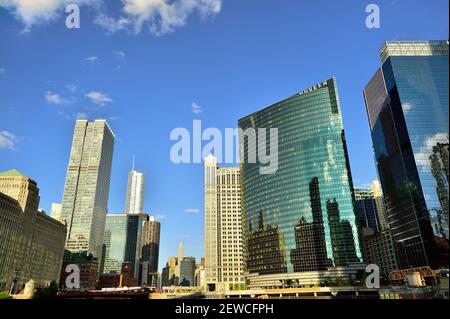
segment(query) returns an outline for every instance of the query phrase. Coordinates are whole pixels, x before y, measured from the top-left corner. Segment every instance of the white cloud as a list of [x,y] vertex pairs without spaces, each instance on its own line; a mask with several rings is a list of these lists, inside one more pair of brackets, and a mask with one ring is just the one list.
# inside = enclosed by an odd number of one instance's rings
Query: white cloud
[[4,68],[0,68],[0,74],[6,74],[6,70]]
[[157,221],[159,221],[166,218],[166,215],[164,214],[155,214],[157,215],[153,215]]
[[104,0],[0,0],[0,6],[9,10],[20,21],[25,25],[24,32],[29,32],[34,25],[41,24],[45,24],[59,18],[64,12],[65,6],[71,3],[93,7],[97,9],[98,13],[94,21],[94,23],[105,29],[110,34],[123,30],[133,29],[135,33],[139,33],[144,25],[148,27],[151,32],[159,35],[170,32],[174,32],[175,28],[184,26],[187,20],[192,14],[196,13],[203,19],[219,13],[222,7],[222,0],[121,0],[122,6],[119,19],[117,19],[107,16],[99,11]]
[[108,34],[113,34],[119,31],[126,30],[128,26],[129,26],[131,22],[129,19],[122,17],[118,19],[115,19],[111,17],[109,17],[103,14],[100,14],[95,18],[94,23],[99,26],[106,30]]
[[84,96],[90,99],[92,103],[102,106],[106,105],[106,104],[114,102],[113,100],[108,94],[100,92],[91,92],[87,94]]
[[57,94],[50,91],[46,91],[48,92],[45,95],[46,101],[51,104],[62,105],[67,105],[73,102],[71,102],[71,101],[65,98],[64,98]]
[[150,31],[158,35],[174,31],[175,28],[184,26],[188,17],[195,12],[198,12],[202,18],[214,15],[221,11],[222,4],[222,0],[176,0],[172,1],[168,0],[122,0],[124,5],[123,10],[133,21],[135,33],[139,33],[144,25],[148,25]]
[[187,208],[186,210],[185,208],[185,213],[191,213],[195,214],[200,212],[201,211],[197,208]]
[[24,31],[26,32],[30,31],[31,27],[37,24],[41,24],[49,22],[59,17],[64,10],[65,6],[71,3],[79,5],[86,5],[98,7],[102,2],[102,0],[0,0],[0,7],[4,7],[13,13],[15,17],[25,25]]
[[126,56],[125,52],[121,51],[113,51],[114,55],[118,58],[121,59],[125,59],[126,57]]
[[88,57],[84,59],[84,61],[90,64],[97,64],[99,60],[99,58],[95,56],[90,56],[92,57]]
[[76,85],[72,84],[68,84],[67,83],[66,88],[73,93],[77,90],[78,87]]
[[76,114],[76,118],[77,120],[81,120],[84,119],[82,120],[88,119],[88,117],[86,113],[78,113]]
[[0,149],[2,149],[15,150],[17,145],[22,139],[22,138],[17,136],[14,134],[7,131],[0,131]]
[[199,114],[203,112],[202,109],[202,108],[197,102],[193,102],[192,105],[192,112],[195,114]]

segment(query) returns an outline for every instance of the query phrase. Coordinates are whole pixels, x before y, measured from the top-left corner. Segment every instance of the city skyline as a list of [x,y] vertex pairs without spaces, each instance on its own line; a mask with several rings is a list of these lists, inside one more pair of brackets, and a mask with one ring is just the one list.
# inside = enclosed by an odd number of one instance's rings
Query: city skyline
[[[361,90],[379,66],[378,52],[384,41],[394,39],[447,39],[448,18],[444,14],[449,4],[443,0],[439,9],[420,3],[409,11],[410,2],[398,1],[396,5],[380,1],[384,29],[370,30],[364,29],[364,5],[345,4],[343,8],[329,8],[337,17],[325,10],[309,5],[288,8],[271,3],[262,5],[262,11],[254,14],[254,25],[234,39],[236,29],[227,32],[218,28],[234,19],[239,27],[244,27],[245,15],[250,13],[251,4],[234,4],[227,2],[213,20],[202,23],[195,21],[169,34],[158,37],[140,34],[138,39],[145,43],[138,46],[133,38],[123,34],[107,35],[86,22],[76,34],[63,29],[62,22],[34,28],[18,41],[8,40],[18,35],[22,27],[5,10],[0,9],[1,37],[11,44],[10,50],[0,52],[0,92],[1,110],[9,114],[0,118],[0,132],[11,132],[16,136],[15,149],[0,148],[0,172],[15,168],[39,182],[41,193],[41,207],[50,212],[51,204],[61,201],[75,117],[87,116],[91,120],[106,117],[118,138],[113,163],[108,212],[124,212],[126,180],[132,156],[136,153],[138,169],[150,177],[145,192],[147,213],[156,216],[162,222],[160,268],[173,253],[177,243],[183,241],[188,252],[199,260],[203,255],[203,216],[202,165],[172,165],[169,156],[169,133],[175,126],[191,127],[192,120],[197,118],[214,127],[236,127],[238,119],[314,83],[334,75],[338,78],[351,167],[355,186],[366,186],[376,177],[368,125]],[[307,23],[320,17],[327,26],[336,26],[336,33],[354,35],[349,40],[318,30],[310,30]],[[47,44],[54,50],[44,55],[41,66],[30,65],[26,60],[33,60],[25,51],[43,54]],[[28,131],[36,119],[53,122],[42,130]],[[62,46],[54,47],[42,37],[49,31]],[[279,32],[287,32],[298,44],[276,39]],[[271,12],[276,12],[273,30],[263,25]],[[20,96],[19,80],[31,88],[26,96]],[[243,80],[233,85],[236,75],[226,70],[231,66]],[[44,76],[37,73],[54,64],[54,70]],[[422,17],[431,15],[426,25],[414,23]],[[100,41],[87,48],[86,42],[93,39],[90,32]],[[189,45],[197,46],[184,56],[179,53]],[[207,45],[216,37],[224,40],[223,44]],[[226,59],[219,54],[223,46],[229,46]],[[32,71],[29,79],[23,79],[24,67]],[[268,44],[258,38],[256,30],[265,34]],[[285,74],[288,66],[294,66],[295,76]],[[120,87],[127,83],[144,82],[135,86]],[[267,59],[277,62],[264,69]],[[167,61],[162,58],[162,52],[170,52]],[[230,13],[234,5],[241,13]],[[235,53],[241,47],[246,48],[241,54]],[[179,200],[173,202],[173,195],[179,195]],[[279,46],[281,50],[264,51]],[[387,28],[395,22],[398,28]],[[70,64],[58,62],[61,57]],[[179,92],[177,97],[172,96],[173,91]],[[33,49],[40,42],[46,44]],[[102,79],[94,74],[98,72],[102,74]],[[256,47],[249,49],[247,42]],[[193,41],[188,43],[181,36]],[[186,65],[192,60],[192,67]],[[223,74],[223,80],[216,74]]]

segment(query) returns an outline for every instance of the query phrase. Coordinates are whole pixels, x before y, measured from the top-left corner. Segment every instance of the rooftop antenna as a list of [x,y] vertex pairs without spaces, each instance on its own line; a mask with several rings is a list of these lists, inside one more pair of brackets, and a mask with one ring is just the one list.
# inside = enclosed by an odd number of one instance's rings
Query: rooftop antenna
[[133,155],[132,170],[133,172],[135,169],[135,155]]

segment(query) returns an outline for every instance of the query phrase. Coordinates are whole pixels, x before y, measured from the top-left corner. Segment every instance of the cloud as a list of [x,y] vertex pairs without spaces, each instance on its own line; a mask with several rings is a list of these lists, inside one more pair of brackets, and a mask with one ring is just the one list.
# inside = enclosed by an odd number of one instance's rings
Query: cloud
[[196,12],[204,19],[209,16],[215,15],[221,11],[222,4],[222,0],[176,0],[172,1],[168,0],[122,0],[124,5],[122,10],[128,15],[133,22],[135,33],[139,33],[144,25],[147,25],[152,33],[159,35],[166,33],[173,32],[175,28],[184,26],[189,16]]
[[159,221],[166,218],[166,215],[164,214],[158,214],[154,215],[154,216],[157,221]]
[[4,68],[0,68],[0,74],[6,74],[6,70]]
[[108,34],[113,34],[119,31],[126,30],[128,26],[129,26],[131,22],[129,19],[122,17],[118,19],[115,19],[111,17],[109,17],[103,14],[100,14],[95,17],[94,23],[99,26],[106,30]]
[[113,116],[109,117],[109,120],[112,121],[116,121],[120,119],[120,117],[118,116]]
[[17,146],[18,143],[22,141],[22,138],[17,136],[14,134],[7,131],[0,131],[0,149],[2,149],[15,150]]
[[51,104],[62,105],[67,105],[72,103],[73,102],[69,100],[64,98],[57,94],[50,91],[46,91],[48,92],[45,94],[46,101]]
[[88,57],[83,60],[89,64],[97,64],[99,60],[99,58],[95,56],[90,56],[92,57]]
[[87,94],[84,96],[88,98],[92,101],[91,102],[100,106],[103,106],[109,103],[113,103],[114,102],[112,98],[110,98],[108,94],[100,92],[91,92]]
[[195,214],[200,212],[201,211],[197,208],[188,208],[183,212],[188,213],[190,213]]
[[79,120],[84,120],[88,119],[88,117],[86,113],[77,113],[76,115],[76,119]]
[[66,6],[70,3],[76,4],[80,6],[85,5],[98,7],[102,2],[102,0],[0,0],[0,7],[4,7],[12,13],[16,19],[20,21],[25,25],[25,29],[22,31],[29,32],[32,26],[39,24],[45,24],[58,18],[64,10]]
[[126,57],[126,56],[125,52],[121,51],[113,51],[114,55],[118,58],[121,59],[125,59]]
[[192,105],[192,112],[195,114],[199,114],[203,112],[202,109],[202,108],[197,102],[193,102]]
[[76,85],[72,84],[68,84],[67,83],[66,88],[73,93],[77,90],[78,87]]
[[57,19],[65,12],[65,8],[70,2],[82,6],[89,6],[95,8],[98,13],[94,21],[94,23],[106,30],[110,34],[123,30],[132,30],[136,33],[140,32],[144,26],[147,26],[150,32],[159,35],[172,32],[177,28],[184,26],[190,16],[196,13],[203,19],[216,15],[221,11],[223,0],[121,0],[121,6],[120,17],[116,19],[108,16],[100,11],[104,0],[0,0],[0,7],[3,7],[10,11],[15,17],[25,25],[24,32],[29,32],[34,25],[42,24],[46,24]]

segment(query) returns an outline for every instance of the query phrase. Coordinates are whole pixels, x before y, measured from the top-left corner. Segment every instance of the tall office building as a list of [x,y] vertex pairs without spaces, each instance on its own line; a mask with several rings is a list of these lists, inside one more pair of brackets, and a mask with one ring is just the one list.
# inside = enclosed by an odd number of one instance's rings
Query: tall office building
[[139,271],[139,282],[141,286],[151,286],[156,287],[157,282],[158,268],[159,251],[160,237],[160,230],[161,224],[156,220],[154,216],[150,216],[149,221],[144,221],[142,226],[141,245],[141,249]]
[[434,268],[448,265],[448,249],[440,247],[442,237],[448,238],[448,184],[449,102],[448,41],[387,41],[380,51],[382,67],[378,69],[363,91],[364,95],[375,155],[376,163],[386,203],[386,215],[393,237],[398,258],[398,262],[401,269],[428,265]]
[[107,214],[106,219],[104,237],[104,243],[105,249],[103,257],[104,258],[102,273],[108,273],[112,272],[121,273],[122,265],[125,261],[125,251],[127,235],[127,214]]
[[176,260],[177,260],[175,271],[175,275],[177,284],[179,283],[180,275],[180,268],[181,264],[180,264],[184,257],[184,247],[182,242],[180,242],[178,246],[178,255]]
[[161,281],[162,287],[167,287],[171,286],[178,285],[178,279],[175,275],[177,266],[177,257],[169,257],[165,267],[163,269],[161,277]]
[[355,200],[355,212],[357,220],[357,225],[360,229],[365,228],[372,228],[376,232],[381,229],[379,219],[379,215],[377,209],[377,204],[374,195],[370,189],[360,188],[354,188]]
[[35,282],[36,287],[46,287],[53,281],[58,281],[63,257],[65,239],[66,235],[66,226],[50,217],[43,212],[37,209],[39,202],[39,190],[36,182],[15,170],[0,173],[0,290],[11,290],[15,292],[31,279]]
[[148,221],[148,215],[144,213],[136,213],[132,214],[127,214],[127,231],[125,251],[125,262],[131,263],[131,268],[134,276],[137,280],[139,276],[139,261],[141,257],[141,246],[142,230],[144,222]]
[[105,120],[98,120],[91,122],[84,120],[77,120],[75,126],[62,203],[61,217],[67,224],[68,230],[67,234],[66,247],[70,252],[85,252],[93,254],[95,258],[101,259],[108,200],[114,143],[114,135]]
[[[332,78],[239,120],[240,135],[242,194],[242,205],[246,274],[248,278],[257,278],[269,273],[267,285],[272,285],[276,281],[288,287],[304,271],[320,271],[329,266],[344,267],[361,262],[361,254],[353,205],[353,189],[336,81]],[[258,141],[257,133],[253,135],[255,143],[250,143],[252,134],[260,128],[271,129],[278,129],[278,170],[272,174],[260,174],[260,168],[267,165],[249,161],[249,153],[259,154],[259,144],[267,145],[266,141]],[[267,260],[264,264],[258,265],[261,259]]]
[[206,286],[209,291],[223,291],[236,289],[240,289],[244,284],[243,267],[242,229],[241,206],[240,167],[218,167],[217,160],[214,156],[210,155],[205,160],[205,183],[204,187],[205,205],[204,245],[205,259],[205,276]]
[[185,257],[181,260],[180,265],[180,275],[179,286],[192,287],[196,287],[195,278],[196,262],[194,257]]
[[384,198],[381,186],[381,183],[377,180],[373,180],[371,184],[371,189],[370,187],[371,194],[375,200],[375,204],[378,216],[379,228],[381,230],[385,230],[389,229],[386,213]]
[[145,177],[144,173],[139,172],[135,170],[134,163],[134,158],[133,161],[133,165],[132,169],[129,173],[128,177],[127,190],[125,210],[125,213],[130,214],[138,214],[143,212],[144,198],[144,191]]

